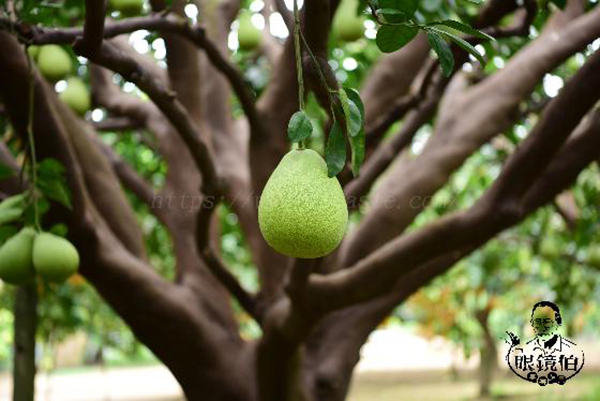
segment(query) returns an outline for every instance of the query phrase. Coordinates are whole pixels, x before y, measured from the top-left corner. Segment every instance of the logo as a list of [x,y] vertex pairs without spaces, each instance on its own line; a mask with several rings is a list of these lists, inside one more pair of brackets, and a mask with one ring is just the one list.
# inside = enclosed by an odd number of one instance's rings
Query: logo
[[573,342],[556,332],[563,322],[558,305],[548,301],[542,301],[535,304],[532,309],[530,321],[535,334],[534,338],[522,344],[519,338],[511,332],[506,332],[509,336],[511,346],[506,356],[506,360],[512,372],[524,380],[544,386],[551,384],[563,385],[570,379],[580,372],[584,364],[584,355],[582,350]]

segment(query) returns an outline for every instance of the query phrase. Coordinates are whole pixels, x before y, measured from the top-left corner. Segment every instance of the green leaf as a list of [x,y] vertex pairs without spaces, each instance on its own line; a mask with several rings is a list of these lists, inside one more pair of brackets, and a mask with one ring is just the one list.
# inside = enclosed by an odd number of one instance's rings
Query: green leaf
[[0,203],[0,225],[13,222],[20,219],[27,205],[27,196],[24,192],[7,198]]
[[38,165],[38,177],[37,186],[42,193],[48,198],[58,202],[70,209],[72,208],[70,198],[70,191],[67,185],[65,176],[64,174],[65,170],[62,164],[54,159],[48,158],[41,161]]
[[15,173],[13,169],[5,165],[0,163],[0,180],[3,180],[12,177]]
[[377,10],[377,14],[383,17],[387,22],[392,23],[398,23],[407,21],[409,17],[405,13],[401,11],[389,8],[384,8]]
[[562,10],[563,9],[565,8],[566,4],[566,0],[549,0]]
[[52,182],[43,181],[38,183],[38,186],[41,191],[46,197],[55,201],[70,209],[72,209],[70,193],[69,189],[65,183],[56,181]]
[[290,119],[288,126],[288,137],[291,142],[299,142],[308,138],[312,135],[313,128],[309,118],[304,111],[299,111],[294,113]]
[[346,131],[348,135],[352,137],[357,135],[362,128],[363,119],[362,114],[359,109],[357,105],[349,99],[344,89],[339,90],[340,99],[345,118],[346,124]]
[[48,230],[52,233],[58,236],[65,237],[67,236],[68,232],[68,228],[65,224],[61,223],[59,223],[54,225]]
[[52,158],[47,158],[38,163],[38,172],[41,174],[49,174],[55,176],[59,176],[64,174],[65,170],[64,166],[57,160]]
[[445,26],[461,32],[476,37],[487,40],[491,40],[493,41],[496,39],[491,36],[487,34],[458,21],[452,20],[444,20],[442,21],[435,21],[426,25],[431,26]]
[[364,111],[364,105],[361,98],[359,93],[356,89],[352,88],[345,87],[344,89],[347,96],[358,108],[360,113],[361,118],[364,122],[365,109]]
[[[352,153],[351,158],[351,166],[352,172],[355,177],[359,176],[360,168],[364,160],[365,152],[365,133],[363,125],[357,135],[349,138]],[[350,101],[354,103],[358,108],[361,117],[364,123],[364,105],[357,90],[352,88],[345,88],[345,91]]]
[[450,76],[454,68],[454,59],[453,54],[449,46],[443,38],[438,34],[434,32],[428,32],[428,40],[431,47],[435,52],[438,56],[443,72],[446,77]]
[[389,9],[396,10],[402,13],[406,18],[410,18],[417,10],[418,4],[416,0],[379,0],[378,5],[380,9]]
[[435,27],[430,27],[429,29],[433,30],[444,37],[445,37],[457,44],[460,47],[472,55],[483,65],[485,65],[485,61],[482,55],[469,43],[460,37],[443,30],[438,29]]
[[418,32],[418,29],[414,27],[401,25],[396,26],[384,25],[379,28],[376,37],[376,44],[382,52],[389,53],[393,52],[401,48],[412,40]]
[[328,176],[333,177],[343,170],[346,160],[346,143],[344,135],[339,123],[336,120],[333,125],[327,141],[325,157],[328,169]]

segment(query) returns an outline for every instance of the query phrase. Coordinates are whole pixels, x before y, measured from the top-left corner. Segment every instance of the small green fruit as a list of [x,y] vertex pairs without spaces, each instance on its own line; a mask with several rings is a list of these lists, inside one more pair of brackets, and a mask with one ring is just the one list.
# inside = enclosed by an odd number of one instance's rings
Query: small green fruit
[[127,17],[131,17],[139,15],[142,13],[144,1],[142,0],[111,0],[110,3],[113,8],[121,13],[122,16]]
[[35,273],[32,262],[32,256],[33,242],[35,234],[35,230],[29,227],[25,227],[15,235],[6,241],[0,248],[0,279],[10,284],[19,285],[25,284],[33,280]]
[[242,12],[239,17],[239,22],[238,37],[239,47],[241,50],[248,51],[254,50],[260,46],[262,37],[261,34],[261,30],[255,27],[251,20],[252,13],[246,12]]
[[84,115],[90,108],[91,102],[90,94],[84,82],[80,78],[72,77],[67,80],[67,88],[59,95],[60,99],[70,106],[74,111],[80,115]]
[[342,0],[334,16],[333,23],[333,31],[334,37],[341,41],[352,42],[362,38],[364,34],[364,30],[363,19],[357,15],[358,0]]
[[50,81],[55,82],[65,78],[71,71],[72,65],[71,59],[68,53],[61,47],[57,45],[45,45],[40,49],[37,61],[41,73]]
[[558,243],[555,239],[551,238],[544,238],[540,245],[540,253],[544,256],[551,259],[557,258],[561,256],[560,248]]
[[41,277],[51,281],[63,281],[76,272],[79,266],[79,255],[76,248],[67,240],[63,238],[50,233],[40,233],[35,238],[33,248],[33,264],[36,271]]
[[40,46],[32,45],[27,48],[28,53],[30,56],[34,61],[37,60],[40,50]]
[[340,243],[347,229],[348,212],[344,194],[336,177],[329,178],[327,174],[327,165],[321,156],[313,150],[294,150],[285,155],[267,182],[259,202],[258,215],[260,229],[266,241],[273,249],[287,256],[302,258],[318,258],[331,253]]

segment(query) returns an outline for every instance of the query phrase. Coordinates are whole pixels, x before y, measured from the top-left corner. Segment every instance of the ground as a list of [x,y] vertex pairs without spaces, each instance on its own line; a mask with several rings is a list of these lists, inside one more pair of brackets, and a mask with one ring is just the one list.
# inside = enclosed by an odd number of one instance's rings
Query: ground
[[[95,368],[86,368],[73,371],[64,370],[53,375],[51,388],[47,388],[47,378],[42,375],[39,380],[37,401],[183,401],[176,383],[165,369],[159,366],[110,369],[105,372]],[[477,384],[472,372],[463,372],[457,380],[452,380],[447,371],[436,371],[407,372],[365,372],[357,374],[351,388],[349,401],[373,401],[426,400],[447,401],[477,400]],[[496,381],[493,390],[495,400],[525,401],[595,401],[600,399],[599,371],[589,371],[581,374],[563,386],[541,387],[527,383],[511,375],[504,374]],[[0,401],[9,401],[9,377],[5,374],[0,374]]]

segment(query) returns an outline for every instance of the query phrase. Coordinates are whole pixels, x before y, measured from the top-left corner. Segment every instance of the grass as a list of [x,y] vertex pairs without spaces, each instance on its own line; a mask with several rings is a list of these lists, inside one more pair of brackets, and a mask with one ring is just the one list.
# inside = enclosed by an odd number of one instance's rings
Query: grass
[[[384,401],[421,400],[454,401],[479,400],[477,380],[472,374],[463,375],[457,380],[451,380],[445,372],[428,372],[403,373],[397,372],[375,373],[365,373],[356,375],[351,386],[348,401]],[[562,386],[554,385],[543,387],[526,382],[512,375],[502,374],[494,381],[492,388],[492,395],[488,400],[525,401],[593,401],[600,400],[600,384],[597,379],[599,375],[598,372],[583,372]]]

